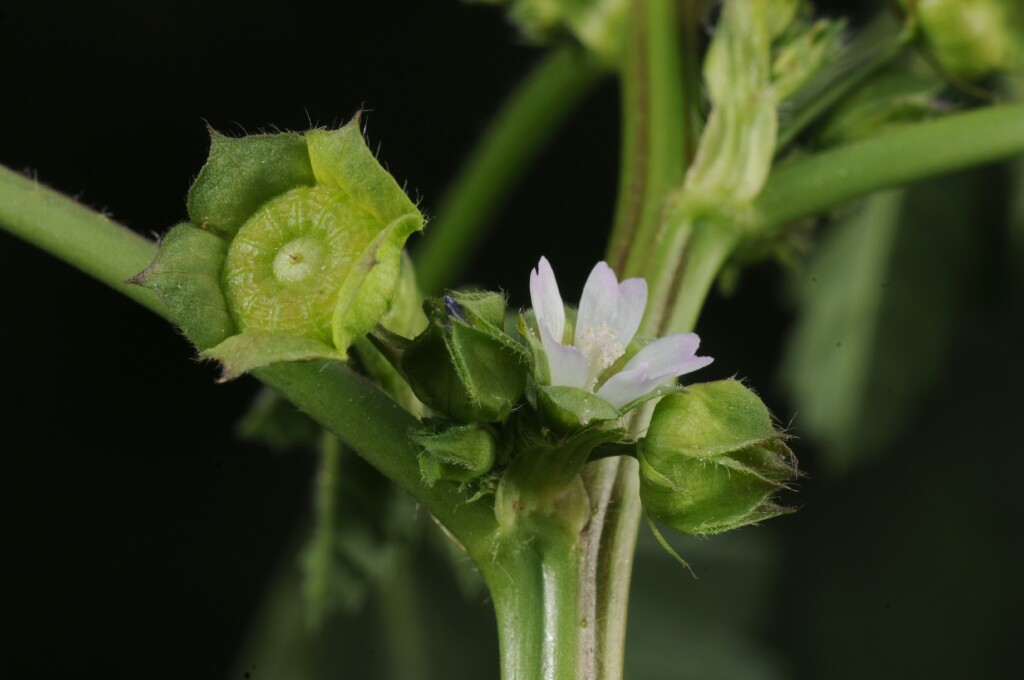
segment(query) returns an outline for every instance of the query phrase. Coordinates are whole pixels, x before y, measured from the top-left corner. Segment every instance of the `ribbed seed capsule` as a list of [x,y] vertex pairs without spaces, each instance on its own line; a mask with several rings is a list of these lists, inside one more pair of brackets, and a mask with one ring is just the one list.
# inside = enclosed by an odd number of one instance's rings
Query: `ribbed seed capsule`
[[131,282],[153,289],[166,304],[174,320],[207,357],[222,363],[224,380],[274,363],[310,360],[345,360],[352,344],[382,321],[400,284],[405,240],[424,225],[421,213],[366,146],[357,118],[339,129],[230,138],[213,133],[209,159],[188,193],[189,223],[176,226],[163,240],[157,259]]
[[267,203],[243,225],[229,246],[223,275],[228,305],[240,330],[255,330],[308,337],[330,343],[332,335],[331,324],[337,293],[356,259],[367,247],[379,230],[379,225],[373,217],[353,203],[344,192],[327,186],[295,188]]

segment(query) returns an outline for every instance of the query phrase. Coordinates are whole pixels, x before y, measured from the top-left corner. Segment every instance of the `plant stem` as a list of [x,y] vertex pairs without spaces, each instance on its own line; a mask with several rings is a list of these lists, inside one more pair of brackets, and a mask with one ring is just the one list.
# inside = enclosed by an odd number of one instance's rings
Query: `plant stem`
[[452,284],[467,256],[480,239],[489,220],[493,219],[530,163],[542,149],[546,142],[606,71],[595,59],[576,46],[567,46],[555,50],[545,57],[512,94],[460,171],[440,205],[437,219],[431,223],[416,259],[418,280],[423,290],[431,294]]
[[771,234],[793,221],[820,213],[848,201],[882,189],[899,186],[931,176],[1024,153],[1024,105],[1016,104],[980,109],[914,125],[822,152],[779,169],[771,175],[764,190],[755,202],[751,224],[754,234]]
[[552,543],[542,539],[534,542],[511,539],[500,546],[492,561],[481,563],[481,569],[491,591],[497,617],[503,680],[564,680],[600,677],[593,675],[593,627],[598,623],[581,614],[581,584],[579,580],[579,554],[575,547],[558,540]]
[[77,268],[162,316],[166,317],[166,308],[153,292],[138,286],[125,285],[124,281],[144,269],[152,261],[156,251],[155,244],[125,227],[38,182],[0,166],[0,227]]
[[[699,48],[701,1],[641,0],[634,3],[627,49],[627,65],[622,75],[623,155],[616,220],[606,255],[610,264],[623,276],[645,274],[653,239],[660,226],[671,191],[680,184],[696,145],[699,113]],[[585,468],[584,479],[594,513],[585,535],[580,573],[581,588],[593,601],[596,632],[594,679],[611,680],[622,678],[630,581],[641,508],[638,492],[637,461],[622,457],[596,461]],[[640,432],[648,423],[642,416],[634,422],[633,432]]]
[[[650,252],[642,245],[649,243],[659,223],[664,202],[670,189],[681,181],[696,143],[695,129],[699,76],[697,32],[700,3],[692,0],[681,4],[678,15],[675,1],[669,0],[639,0],[633,3],[625,65],[622,75],[622,166],[615,222],[609,247],[609,264],[618,272],[641,271]],[[680,42],[680,32],[687,37]]]

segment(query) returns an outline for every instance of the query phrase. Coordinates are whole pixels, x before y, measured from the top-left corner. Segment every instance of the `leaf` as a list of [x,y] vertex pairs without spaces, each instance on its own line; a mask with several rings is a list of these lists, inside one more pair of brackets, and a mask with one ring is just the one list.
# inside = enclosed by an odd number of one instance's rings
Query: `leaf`
[[212,233],[184,223],[175,227],[162,239],[156,259],[145,270],[128,281],[154,291],[169,309],[172,319],[182,330],[191,342],[202,350],[217,344],[235,332],[235,325],[229,313],[221,287],[220,274],[228,245]]
[[999,204],[990,194],[999,187],[982,171],[939,179],[906,191],[881,194],[867,200],[862,210],[823,234],[813,257],[796,285],[801,311],[782,363],[782,378],[796,405],[796,431],[823,442],[826,461],[843,471],[882,451],[917,409],[944,370],[958,370],[958,358],[949,356],[951,342],[966,314],[967,295],[977,275],[984,232],[999,219],[993,212]]

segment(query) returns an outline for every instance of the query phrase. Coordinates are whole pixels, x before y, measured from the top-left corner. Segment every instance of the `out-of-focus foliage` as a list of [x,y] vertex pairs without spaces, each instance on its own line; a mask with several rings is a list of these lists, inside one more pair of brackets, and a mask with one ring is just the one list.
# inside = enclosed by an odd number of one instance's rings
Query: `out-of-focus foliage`
[[824,454],[837,467],[847,467],[887,447],[945,372],[963,370],[963,358],[950,355],[952,338],[964,331],[965,308],[971,304],[970,292],[978,277],[982,246],[995,218],[991,178],[979,172],[944,178],[929,184],[873,197],[840,223],[826,227],[818,236],[813,257],[793,275],[799,314],[781,369],[795,403],[795,428],[802,436],[824,444]]

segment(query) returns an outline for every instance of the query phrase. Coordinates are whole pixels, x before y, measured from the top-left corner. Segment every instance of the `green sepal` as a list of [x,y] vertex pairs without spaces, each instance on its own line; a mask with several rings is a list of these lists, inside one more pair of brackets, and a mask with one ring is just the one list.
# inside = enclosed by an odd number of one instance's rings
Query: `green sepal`
[[369,333],[386,313],[398,287],[402,262],[402,247],[411,234],[422,229],[422,217],[418,212],[414,215],[400,216],[379,233],[354,264],[338,292],[332,322],[333,341],[338,352],[344,354],[354,339]]
[[418,217],[422,228],[422,215],[391,175],[381,166],[367,146],[362,135],[358,114],[346,125],[336,130],[311,130],[306,135],[310,165],[317,183],[329,185],[343,190],[361,207],[371,213],[384,225],[388,225],[405,216],[412,215]]
[[617,421],[621,413],[605,400],[586,390],[574,387],[537,385],[536,389],[537,395],[537,406],[546,425],[559,434],[567,434],[578,431],[592,424],[608,421]]
[[188,339],[201,350],[214,346],[237,331],[228,310],[220,282],[220,274],[228,245],[212,233],[188,224],[181,224],[171,229],[161,241],[157,257],[145,270],[127,281],[154,291],[167,306],[175,324],[180,327]]
[[439,481],[469,482],[485,474],[493,468],[497,457],[498,445],[494,436],[487,428],[476,425],[451,427],[437,432],[424,431],[412,434],[410,438],[422,449],[419,459],[420,469],[425,483],[431,486]]
[[218,235],[230,239],[259,207],[272,198],[300,186],[312,186],[315,182],[305,138],[300,134],[288,133],[250,135],[238,138],[227,137],[211,129],[211,147],[209,157],[189,191],[187,202],[189,218],[194,225],[207,228]]
[[230,337],[214,347],[203,352],[203,356],[218,361],[222,366],[221,382],[228,381],[254,369],[282,362],[305,361],[320,359],[344,361],[346,356],[325,343],[306,337],[267,333],[260,331],[246,331]]
[[734,379],[695,385],[663,398],[655,409],[647,435],[639,442],[640,492],[645,511],[653,518],[684,533],[695,535],[716,534],[793,511],[773,503],[771,497],[796,475],[795,459],[777,430],[767,409],[757,395]]

